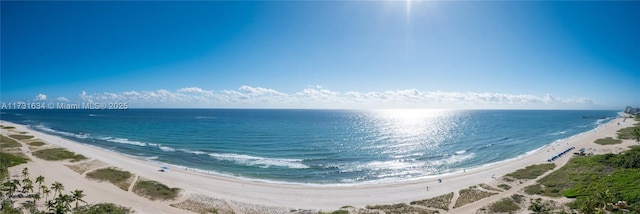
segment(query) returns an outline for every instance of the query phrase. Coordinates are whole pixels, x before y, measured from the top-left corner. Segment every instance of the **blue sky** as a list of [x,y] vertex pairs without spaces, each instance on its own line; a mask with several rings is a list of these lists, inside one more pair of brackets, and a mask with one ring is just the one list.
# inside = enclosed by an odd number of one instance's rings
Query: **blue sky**
[[640,2],[444,2],[440,1],[222,2],[11,2],[1,1],[1,101],[6,102],[126,102],[134,107],[350,108],[460,108],[621,109],[627,105],[640,105]]

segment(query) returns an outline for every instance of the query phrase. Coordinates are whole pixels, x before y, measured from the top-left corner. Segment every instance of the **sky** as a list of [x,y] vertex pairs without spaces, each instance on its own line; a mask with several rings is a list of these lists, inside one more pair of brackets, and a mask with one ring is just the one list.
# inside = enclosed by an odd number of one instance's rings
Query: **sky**
[[529,109],[622,109],[628,105],[640,107],[640,1],[586,2],[561,1],[490,2],[442,1],[273,1],[127,2],[45,2],[1,1],[1,40],[0,101],[4,103],[26,102],[61,103],[127,103],[129,107],[150,108],[338,108],[342,109],[381,108]]

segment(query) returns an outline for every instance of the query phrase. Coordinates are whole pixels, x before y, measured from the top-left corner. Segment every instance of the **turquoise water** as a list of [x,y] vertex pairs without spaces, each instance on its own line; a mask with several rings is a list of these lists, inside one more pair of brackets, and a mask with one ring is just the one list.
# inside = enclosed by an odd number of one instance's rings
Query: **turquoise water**
[[[84,143],[149,160],[203,171],[245,178],[284,182],[327,184],[348,184],[352,183],[397,181],[454,172],[506,160],[517,157],[559,140],[593,129],[615,117],[619,111],[576,111],[492,110],[462,111],[446,110],[259,110],[236,109],[132,109],[123,111],[91,110],[2,110],[1,119],[27,125],[34,129]],[[586,118],[582,116],[599,116]]]

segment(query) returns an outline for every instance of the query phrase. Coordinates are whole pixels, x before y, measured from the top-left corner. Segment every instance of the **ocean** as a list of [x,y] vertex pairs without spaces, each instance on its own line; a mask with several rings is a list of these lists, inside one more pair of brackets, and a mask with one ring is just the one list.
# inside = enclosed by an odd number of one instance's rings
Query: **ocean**
[[1,110],[0,119],[26,125],[33,129],[138,158],[177,168],[186,168],[203,172],[254,180],[311,184],[337,184],[344,185],[377,182],[395,182],[451,173],[508,160],[521,156],[563,139],[591,130],[617,116],[619,111],[551,110],[306,110],[198,109],[130,109],[119,110]]

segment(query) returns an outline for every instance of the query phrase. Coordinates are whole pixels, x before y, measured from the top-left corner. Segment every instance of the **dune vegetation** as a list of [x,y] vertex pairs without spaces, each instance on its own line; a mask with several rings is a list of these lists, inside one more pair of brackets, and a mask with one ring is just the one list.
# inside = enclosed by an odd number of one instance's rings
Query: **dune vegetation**
[[617,144],[621,144],[622,142],[622,140],[618,139],[614,139],[611,137],[605,137],[607,138],[598,139],[594,141],[594,143],[602,145],[608,145]]
[[505,176],[511,177],[517,179],[534,179],[548,171],[554,169],[556,165],[553,163],[547,163],[545,164],[540,164],[528,166],[526,168],[517,170],[517,171],[508,174]]
[[572,158],[567,165],[540,179],[539,183],[525,188],[528,193],[554,197],[561,197],[576,198],[576,200],[570,204],[570,207],[584,213],[592,213],[597,209],[601,209],[609,204],[624,200],[629,206],[631,212],[640,212],[640,177],[640,146],[634,146],[631,149],[620,154],[607,154]]
[[141,196],[148,198],[152,200],[172,200],[178,197],[181,190],[180,188],[171,188],[159,182],[150,180],[140,179],[136,183],[133,188],[133,192]]
[[71,162],[75,162],[87,159],[84,155],[76,154],[72,152],[62,148],[53,148],[51,149],[46,149],[40,150],[33,152],[33,155],[41,159],[52,161],[65,160],[71,160]]
[[124,190],[127,191],[131,183],[131,178],[134,176],[130,172],[126,171],[119,170],[110,166],[109,168],[98,169],[94,171],[87,173],[86,176],[91,179],[103,181],[107,181]]

